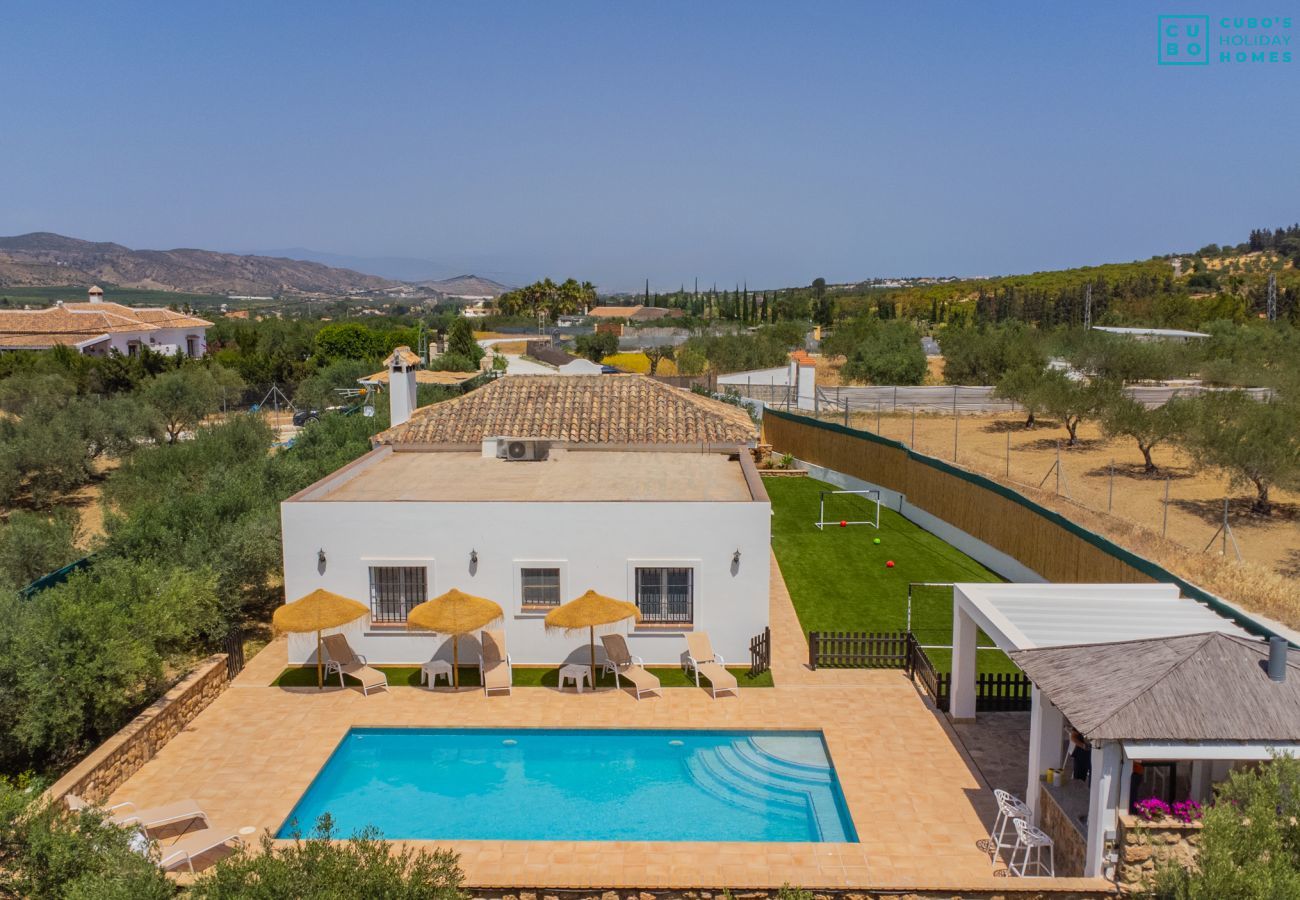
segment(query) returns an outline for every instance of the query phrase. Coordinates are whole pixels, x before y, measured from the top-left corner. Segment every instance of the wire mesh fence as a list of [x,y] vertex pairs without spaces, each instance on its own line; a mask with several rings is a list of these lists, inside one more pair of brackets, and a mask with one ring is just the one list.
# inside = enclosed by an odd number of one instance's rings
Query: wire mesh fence
[[[1057,422],[1039,419],[1030,428],[1026,414],[1010,403],[980,400],[979,389],[947,390],[949,405],[943,409],[934,398],[911,402],[923,388],[898,388],[897,404],[893,388],[864,388],[879,399],[859,400],[862,395],[819,391],[815,409],[794,410],[799,414],[880,435],[914,450],[996,479],[1064,511],[1085,510],[1193,551],[1260,563],[1285,574],[1300,574],[1300,535],[1287,511],[1269,521],[1254,514],[1252,492],[1232,489],[1223,473],[1197,470],[1186,456],[1171,445],[1158,445],[1149,468],[1135,441],[1119,438],[1108,439],[1094,422],[1083,422],[1073,445],[1065,428]],[[771,406],[785,409],[784,396]],[[785,390],[764,386],[764,392]]]

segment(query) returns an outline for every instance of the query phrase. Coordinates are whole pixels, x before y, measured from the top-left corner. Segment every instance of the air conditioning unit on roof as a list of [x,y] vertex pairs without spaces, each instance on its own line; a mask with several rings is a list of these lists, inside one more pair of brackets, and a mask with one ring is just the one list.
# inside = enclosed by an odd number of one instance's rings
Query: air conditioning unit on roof
[[497,458],[512,461],[541,461],[547,459],[550,451],[550,442],[545,440],[508,438],[497,438]]

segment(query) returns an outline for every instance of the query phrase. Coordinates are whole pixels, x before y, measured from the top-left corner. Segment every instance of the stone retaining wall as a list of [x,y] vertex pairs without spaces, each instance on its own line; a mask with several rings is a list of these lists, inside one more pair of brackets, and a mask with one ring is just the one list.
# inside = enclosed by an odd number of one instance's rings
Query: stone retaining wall
[[68,794],[75,794],[90,803],[102,803],[118,787],[136,772],[205,708],[227,687],[229,680],[225,654],[218,654],[208,658],[158,700],[95,750],[51,787],[48,793],[51,799],[58,800]]
[[1183,823],[1170,819],[1152,822],[1138,819],[1130,815],[1121,815],[1118,822],[1117,837],[1119,856],[1116,872],[1116,882],[1125,892],[1141,892],[1160,866],[1168,860],[1188,869],[1195,866],[1202,828],[1202,822]]
[[1086,840],[1062,809],[1044,784],[1039,784],[1039,827],[1052,838],[1054,870],[1057,877],[1081,877],[1084,871],[1087,847]]

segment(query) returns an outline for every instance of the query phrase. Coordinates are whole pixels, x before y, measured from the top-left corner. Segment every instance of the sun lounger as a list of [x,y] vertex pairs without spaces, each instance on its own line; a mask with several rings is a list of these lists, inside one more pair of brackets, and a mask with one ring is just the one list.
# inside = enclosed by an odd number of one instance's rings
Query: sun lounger
[[481,655],[479,665],[481,680],[485,694],[503,690],[510,695],[512,688],[512,665],[510,656],[505,649],[505,636],[502,630],[485,630],[480,633],[481,645]]
[[689,632],[685,635],[688,649],[683,668],[689,673],[694,671],[696,686],[700,687],[701,674],[709,680],[712,696],[715,700],[719,691],[728,691],[738,697],[738,684],[734,675],[726,670],[722,656],[714,652],[706,632]]
[[[119,825],[136,825],[146,829],[193,820],[201,820],[207,825],[207,816],[195,801],[187,799],[154,807],[140,808],[132,802],[128,801],[101,808],[113,823]],[[91,807],[77,795],[65,795],[65,802],[69,809],[75,811]]]
[[641,658],[631,655],[624,636],[619,634],[601,636],[607,659],[607,668],[612,668],[616,679],[616,686],[621,688],[620,678],[628,680],[633,686],[636,698],[640,699],[642,693],[649,692],[659,693],[662,698],[660,680],[644,668]]
[[360,681],[363,695],[368,695],[368,690],[380,687],[388,688],[387,678],[382,672],[369,666],[364,656],[360,656],[353,651],[344,635],[336,634],[324,637],[323,641],[326,660],[325,673],[327,678],[331,672],[338,672],[341,687],[345,686],[344,675],[350,676]]
[[186,835],[175,842],[165,846],[160,846],[158,864],[165,870],[169,870],[183,863],[187,865],[191,873],[195,871],[193,862],[195,858],[230,842],[243,843],[237,829],[221,828],[206,828],[206,829]]

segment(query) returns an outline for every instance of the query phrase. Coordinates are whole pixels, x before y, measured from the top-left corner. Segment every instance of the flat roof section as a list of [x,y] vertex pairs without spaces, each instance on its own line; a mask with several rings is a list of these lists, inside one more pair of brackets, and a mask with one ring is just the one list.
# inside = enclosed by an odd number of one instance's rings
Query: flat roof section
[[437,502],[583,502],[656,501],[746,502],[755,500],[739,461],[719,453],[553,450],[545,461],[510,461],[482,456],[480,452],[460,451],[396,452],[381,450],[296,496],[293,501],[387,502],[392,501]]

